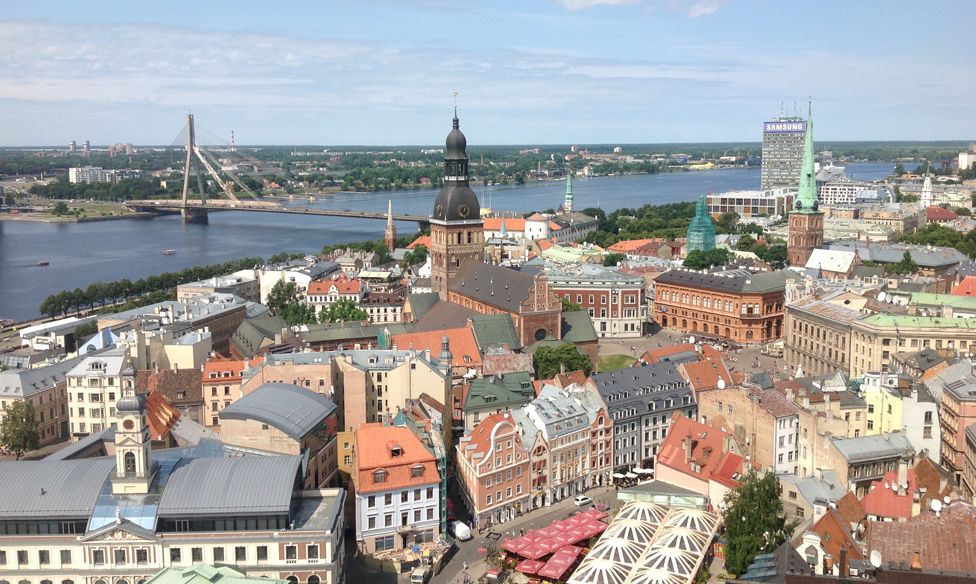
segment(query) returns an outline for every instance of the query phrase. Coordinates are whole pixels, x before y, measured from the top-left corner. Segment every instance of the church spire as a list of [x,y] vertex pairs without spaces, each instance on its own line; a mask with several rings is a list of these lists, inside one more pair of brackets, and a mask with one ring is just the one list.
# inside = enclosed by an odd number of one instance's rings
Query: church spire
[[392,200],[388,200],[388,209],[387,224],[385,229],[384,240],[386,245],[392,253],[396,248],[396,233],[393,216],[392,205]]
[[794,212],[805,213],[814,213],[818,211],[819,205],[814,167],[814,154],[812,108],[812,104],[808,111],[808,117],[806,125],[804,149],[800,177],[799,187],[796,199],[794,203]]

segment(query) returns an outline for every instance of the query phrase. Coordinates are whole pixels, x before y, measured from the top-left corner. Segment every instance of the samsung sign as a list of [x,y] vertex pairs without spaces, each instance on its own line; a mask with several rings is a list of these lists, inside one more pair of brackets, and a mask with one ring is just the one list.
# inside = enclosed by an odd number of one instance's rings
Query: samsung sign
[[764,122],[764,133],[805,133],[806,121],[790,121],[788,122]]

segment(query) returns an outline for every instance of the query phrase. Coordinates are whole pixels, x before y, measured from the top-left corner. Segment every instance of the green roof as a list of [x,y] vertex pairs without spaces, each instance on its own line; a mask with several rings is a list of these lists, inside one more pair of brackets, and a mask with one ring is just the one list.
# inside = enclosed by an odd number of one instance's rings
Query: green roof
[[562,314],[562,330],[563,336],[562,341],[572,343],[579,343],[593,341],[598,339],[596,331],[592,322],[587,312],[583,311],[564,311]]
[[535,398],[535,393],[530,372],[518,372],[477,379],[472,382],[462,409],[466,411],[475,409],[508,407],[512,409],[522,405],[527,404]]
[[976,319],[964,318],[932,317],[928,317],[905,315],[899,315],[878,313],[870,316],[860,321],[864,324],[879,327],[912,329],[917,328],[963,329],[976,330]]
[[440,301],[438,292],[431,292],[429,293],[412,293],[408,295],[406,302],[409,303],[412,315],[417,320],[419,320]]
[[495,315],[484,315],[471,317],[473,331],[479,347],[483,352],[488,348],[506,345],[513,351],[522,348],[510,314],[504,313]]
[[163,569],[148,580],[146,584],[253,584],[257,583],[268,584],[288,584],[288,580],[272,579],[265,577],[249,576],[245,574],[227,566],[215,567],[205,564],[196,564],[189,567],[176,568],[172,567]]
[[911,304],[927,306],[950,306],[954,308],[963,309],[976,310],[976,297],[970,296],[956,296],[948,294],[944,294],[924,293],[918,292],[911,295]]

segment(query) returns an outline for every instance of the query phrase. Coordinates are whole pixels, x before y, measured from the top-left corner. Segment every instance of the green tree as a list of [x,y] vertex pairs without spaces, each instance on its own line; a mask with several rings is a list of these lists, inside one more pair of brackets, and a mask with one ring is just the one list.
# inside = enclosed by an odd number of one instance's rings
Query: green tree
[[319,317],[319,322],[326,323],[341,321],[359,321],[368,319],[368,313],[359,306],[353,299],[343,298],[334,302],[320,312]]
[[621,253],[612,252],[604,256],[603,261],[603,265],[609,267],[614,267],[626,259],[625,255]]
[[580,304],[573,302],[565,297],[561,298],[563,312],[571,312],[580,311],[584,310]]
[[0,427],[0,447],[16,456],[17,461],[26,452],[37,449],[39,445],[39,439],[34,408],[28,401],[15,401],[8,406],[4,420]]
[[52,213],[57,216],[61,216],[66,214],[70,211],[67,205],[64,201],[59,201],[53,206]]
[[971,216],[972,214],[971,210],[967,208],[963,207],[958,207],[951,210],[957,214],[957,215],[962,216]]
[[741,235],[736,245],[736,249],[740,251],[752,251],[752,249],[756,244],[756,240],[751,234],[745,234]]
[[726,212],[721,214],[716,224],[716,228],[722,232],[727,233],[734,233],[740,218],[739,214],[735,212]]
[[533,359],[537,379],[550,379],[560,372],[561,366],[565,366],[565,371],[583,370],[588,376],[592,369],[592,362],[588,356],[580,352],[575,345],[568,343],[561,343],[554,346],[543,346],[536,350]]
[[80,345],[98,332],[97,324],[96,320],[82,325],[75,328],[73,333],[76,344]]
[[404,257],[405,262],[409,265],[423,264],[427,260],[428,250],[423,244],[418,244],[414,249],[407,253]]
[[714,248],[708,251],[696,250],[689,252],[683,263],[684,267],[699,270],[727,264],[732,257],[732,253],[728,250],[724,248]]
[[16,202],[15,194],[11,191],[6,191],[3,198],[4,205],[11,206],[15,204]]
[[269,293],[267,303],[270,312],[274,315],[279,316],[290,326],[313,323],[317,321],[314,307],[304,302],[305,295],[295,282],[278,281]]
[[886,265],[885,270],[886,273],[908,274],[914,274],[919,270],[919,266],[912,258],[910,252],[906,250],[903,255],[902,259],[898,262]]
[[780,498],[781,486],[775,474],[769,471],[760,476],[754,469],[750,468],[747,474],[742,478],[738,489],[730,491],[725,498],[726,509],[724,515],[726,530],[725,566],[727,570],[737,575],[742,575],[757,555],[770,552],[782,544],[791,528],[786,524],[782,502]]

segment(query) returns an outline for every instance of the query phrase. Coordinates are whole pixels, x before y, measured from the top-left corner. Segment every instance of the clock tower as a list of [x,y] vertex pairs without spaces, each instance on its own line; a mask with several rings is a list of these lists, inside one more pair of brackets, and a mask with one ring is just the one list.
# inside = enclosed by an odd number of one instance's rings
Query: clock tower
[[484,262],[484,234],[478,198],[469,186],[468,169],[469,161],[466,151],[466,139],[459,127],[459,120],[455,109],[452,129],[447,138],[444,161],[444,184],[435,202],[431,218],[431,243],[430,252],[432,272],[432,286],[438,293],[442,301],[448,300],[449,285],[464,261],[470,259],[480,262]]
[[[150,451],[151,439],[146,416],[145,396],[136,394],[131,380],[125,380],[121,398],[116,405],[116,416],[118,420],[115,435],[115,445],[116,467],[112,480],[113,494],[120,495],[144,495],[148,493],[155,474]],[[132,369],[126,369],[133,375]]]

